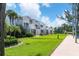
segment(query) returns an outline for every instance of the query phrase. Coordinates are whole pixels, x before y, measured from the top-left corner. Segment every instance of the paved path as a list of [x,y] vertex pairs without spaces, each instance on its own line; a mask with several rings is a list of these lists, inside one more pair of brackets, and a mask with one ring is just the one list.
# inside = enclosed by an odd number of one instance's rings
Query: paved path
[[[52,56],[79,56],[79,43],[74,43],[75,39],[74,41],[73,36],[69,35],[64,39],[64,40],[56,49],[51,55]],[[79,39],[78,38],[78,40],[79,40]]]

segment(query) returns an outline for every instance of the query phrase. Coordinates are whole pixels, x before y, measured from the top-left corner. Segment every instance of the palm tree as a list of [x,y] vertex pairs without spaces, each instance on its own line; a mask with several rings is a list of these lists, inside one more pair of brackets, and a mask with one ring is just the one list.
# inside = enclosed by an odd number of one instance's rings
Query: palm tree
[[72,29],[72,28],[73,27],[68,24],[64,24],[66,23],[62,24],[62,26],[61,26],[64,31],[64,33],[68,33],[67,32],[71,33]]
[[67,26],[68,28],[67,24],[63,23],[65,24],[62,24],[62,28],[63,28],[65,34],[67,31]]
[[6,15],[8,15],[8,16],[10,20],[10,24],[14,25],[14,18],[15,20],[18,16],[16,12],[12,10],[7,10]]
[[[6,15],[8,15],[8,16],[10,20],[10,26],[9,27],[10,35],[11,37],[11,32],[14,31],[14,19],[15,21],[18,17],[18,15],[15,11],[11,10],[7,10]],[[15,36],[15,33],[14,34]]]
[[17,18],[22,19],[23,19],[23,17],[19,15],[18,16]]
[[13,29],[14,35],[15,37],[16,32],[22,33],[21,32],[20,26],[13,26],[15,25],[12,26],[14,30]]
[[8,34],[8,31],[10,36],[9,39],[11,39],[11,35],[15,36],[16,32],[22,33],[21,32],[20,26],[11,25],[7,25],[6,27],[6,31]]
[[[70,14],[71,13],[67,10],[64,11],[65,17],[61,16],[56,16],[59,18],[63,20],[67,21],[67,22],[70,26],[72,23],[73,18],[75,18]],[[58,34],[58,36],[59,36],[59,35]]]
[[4,34],[5,36],[4,28],[4,24],[5,16],[5,12],[6,4],[4,3],[0,3],[0,56],[3,56],[4,54]]
[[[67,21],[70,26],[72,26],[73,38],[75,35],[75,43],[77,43],[77,33],[76,32],[78,23],[76,19],[74,22],[74,18],[76,18],[76,16],[71,14],[69,14],[71,13],[67,10],[64,11],[65,17],[65,19],[63,16],[57,17],[60,18],[63,20]],[[74,26],[75,24],[75,28]],[[74,23],[75,22],[77,23]],[[75,30],[74,31],[74,29],[75,29]],[[74,33],[75,33],[75,34],[74,35]]]
[[[24,18],[22,16],[18,15],[16,18],[17,21],[16,22],[18,22],[18,20],[22,20]],[[18,24],[16,23],[16,25],[20,25],[22,24]]]
[[61,16],[56,16],[59,18],[68,22],[68,24],[72,23],[72,21],[74,17],[71,13],[70,15],[70,12],[67,10],[64,11],[65,17]]
[[4,25],[5,29],[4,27],[5,33],[5,39],[7,36],[8,31],[9,33],[9,25],[6,20]]

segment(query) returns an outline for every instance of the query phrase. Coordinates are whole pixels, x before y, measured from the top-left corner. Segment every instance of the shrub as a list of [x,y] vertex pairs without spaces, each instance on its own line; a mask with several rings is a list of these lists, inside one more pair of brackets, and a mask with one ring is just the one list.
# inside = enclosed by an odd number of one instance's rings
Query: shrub
[[35,55],[37,56],[41,56],[43,55],[39,53],[37,54]]
[[8,36],[7,37],[4,41],[5,45],[5,47],[6,47],[14,45],[18,43],[18,41],[15,37],[11,36],[12,37]]
[[35,36],[31,33],[26,33],[25,36],[28,37],[32,37]]
[[20,32],[16,31],[15,36],[17,38],[21,38],[22,37]]
[[40,35],[43,36],[45,34],[41,33]]

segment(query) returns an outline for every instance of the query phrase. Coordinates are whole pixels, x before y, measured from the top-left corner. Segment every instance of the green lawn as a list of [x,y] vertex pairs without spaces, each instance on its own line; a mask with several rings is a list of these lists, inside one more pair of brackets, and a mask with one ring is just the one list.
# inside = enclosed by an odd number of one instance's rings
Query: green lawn
[[57,34],[53,34],[51,35],[40,36],[29,38],[22,38],[18,39],[22,41],[20,42],[23,42],[23,44],[17,47],[9,48],[5,48],[5,55],[10,56],[47,56],[51,54],[62,41],[66,36],[66,34],[60,34],[60,39],[57,39]]

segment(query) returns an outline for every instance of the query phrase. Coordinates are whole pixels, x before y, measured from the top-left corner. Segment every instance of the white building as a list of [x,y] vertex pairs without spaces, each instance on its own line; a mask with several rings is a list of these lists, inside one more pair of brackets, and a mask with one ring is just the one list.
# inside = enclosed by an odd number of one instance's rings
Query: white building
[[[52,34],[52,27],[49,27],[47,26],[43,23],[34,19],[29,18],[31,17],[25,16],[24,15],[23,19],[17,19],[13,21],[15,23],[12,25],[22,25],[23,27],[26,31],[27,32],[29,32],[35,35],[39,35]],[[12,23],[11,22],[11,24],[12,24]]]

